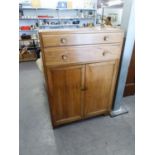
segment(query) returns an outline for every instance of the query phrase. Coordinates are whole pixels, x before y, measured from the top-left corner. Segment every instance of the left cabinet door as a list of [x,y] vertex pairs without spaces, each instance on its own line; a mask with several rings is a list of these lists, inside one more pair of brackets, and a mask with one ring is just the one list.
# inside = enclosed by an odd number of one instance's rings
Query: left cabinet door
[[80,66],[76,66],[60,67],[52,68],[48,67],[47,70],[48,89],[49,91],[48,93],[52,115],[53,126],[56,126],[62,124],[68,123],[76,120],[80,120],[83,116],[82,98],[83,96],[81,89],[83,88],[84,82],[84,73],[85,69],[84,65],[78,65]]

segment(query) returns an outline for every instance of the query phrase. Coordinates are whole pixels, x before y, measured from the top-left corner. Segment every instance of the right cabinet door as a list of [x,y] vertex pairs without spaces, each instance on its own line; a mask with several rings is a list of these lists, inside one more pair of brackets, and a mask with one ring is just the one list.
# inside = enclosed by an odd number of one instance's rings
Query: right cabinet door
[[106,61],[108,62],[104,62],[89,64],[86,65],[86,70],[85,85],[86,89],[84,95],[85,93],[84,100],[84,115],[85,117],[89,117],[101,114],[108,113],[111,111],[112,102],[116,80],[118,67],[118,61]]

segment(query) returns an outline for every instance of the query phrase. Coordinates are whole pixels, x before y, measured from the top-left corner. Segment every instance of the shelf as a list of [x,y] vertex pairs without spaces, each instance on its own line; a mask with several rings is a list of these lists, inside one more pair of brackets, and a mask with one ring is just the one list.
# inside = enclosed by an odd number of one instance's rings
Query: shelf
[[71,17],[63,18],[59,17],[61,18],[19,18],[19,20],[45,20],[43,19],[50,20],[64,20],[77,19],[87,20],[88,19],[94,19],[94,17],[84,17],[86,18],[80,17]]
[[42,20],[46,19],[53,20],[58,20],[60,18],[19,18],[19,20]]
[[36,58],[26,58],[18,60],[21,62],[32,61],[33,61],[37,60],[37,56]]
[[65,20],[76,19],[83,19],[81,20],[93,19],[95,17],[88,17],[82,18],[84,17],[74,17],[62,18],[60,17],[61,20]]
[[19,20],[38,20],[38,18],[19,18]]
[[40,25],[40,27],[58,27],[63,26],[59,24],[57,25]]
[[72,9],[64,8],[60,8],[55,10],[66,11],[79,10],[89,11],[88,10],[92,11],[96,11],[96,9],[90,8],[91,9],[87,8],[78,8]]
[[79,26],[81,24],[64,24],[61,26]]
[[42,25],[39,27],[60,27],[63,26],[61,27],[66,26],[78,26],[80,24],[59,24],[57,25]]
[[29,41],[38,40],[40,39],[19,39],[19,41]]
[[37,10],[37,8],[20,8],[20,10]]
[[19,30],[19,32],[37,32],[39,30]]
[[[29,50],[31,50],[35,49],[40,48],[40,46],[32,47],[34,46],[30,47],[28,47],[24,46]],[[19,47],[19,51],[20,50],[23,48]]]
[[68,8],[54,8],[56,9],[52,8],[21,8],[21,10],[52,10],[59,11],[57,10],[62,11],[66,11],[79,10],[90,11],[88,10],[92,11],[96,11],[96,9],[92,8],[88,9],[90,8],[74,8],[70,9]]

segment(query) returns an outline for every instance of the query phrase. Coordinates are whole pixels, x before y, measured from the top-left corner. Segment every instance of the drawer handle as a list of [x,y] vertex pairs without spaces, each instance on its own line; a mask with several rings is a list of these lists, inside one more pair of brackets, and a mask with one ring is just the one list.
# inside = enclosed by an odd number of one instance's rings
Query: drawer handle
[[62,59],[65,60],[69,59],[68,58],[68,56],[66,55],[62,55]]
[[104,56],[109,52],[107,51],[105,51],[101,54]]
[[109,40],[109,36],[104,36],[103,40],[104,38],[104,41],[108,41]]
[[65,38],[61,38],[60,41],[61,43],[65,43],[66,41],[66,39]]

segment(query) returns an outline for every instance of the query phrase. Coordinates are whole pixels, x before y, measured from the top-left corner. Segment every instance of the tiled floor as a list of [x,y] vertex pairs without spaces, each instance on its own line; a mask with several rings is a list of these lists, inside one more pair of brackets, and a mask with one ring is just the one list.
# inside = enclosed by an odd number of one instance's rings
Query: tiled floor
[[53,130],[51,125],[49,112],[48,105],[47,96],[44,87],[42,74],[38,69],[35,62],[27,62],[23,63],[20,63],[20,155],[134,155],[135,136],[134,131],[134,100],[135,102],[134,96],[124,98],[122,102],[129,110],[129,114],[122,115],[112,118],[108,116],[104,117],[102,116],[78,122],[68,125],[63,126]]

